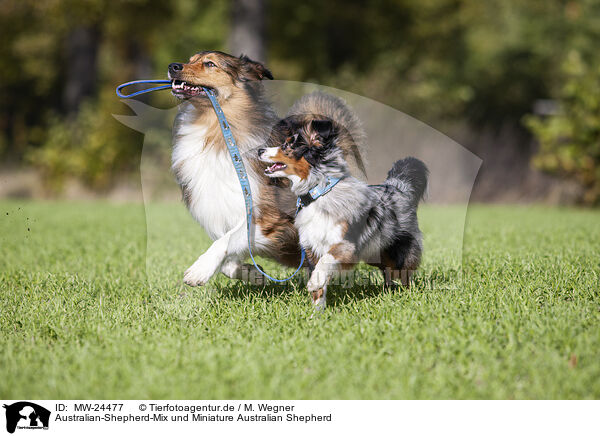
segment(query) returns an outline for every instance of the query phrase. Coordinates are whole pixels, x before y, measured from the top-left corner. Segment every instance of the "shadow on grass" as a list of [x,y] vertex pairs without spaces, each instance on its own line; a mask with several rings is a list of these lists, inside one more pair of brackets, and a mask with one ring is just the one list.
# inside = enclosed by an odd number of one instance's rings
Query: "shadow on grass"
[[[151,297],[153,305],[162,310],[176,314],[181,317],[186,317],[206,308],[219,301],[237,301],[237,303],[251,303],[256,301],[289,303],[304,298],[309,305],[311,300],[306,287],[306,274],[302,274],[285,283],[275,283],[267,280],[259,285],[220,277],[212,281],[206,287],[195,288],[188,287],[182,284],[175,288],[171,287],[159,290]],[[398,295],[405,297],[415,293],[426,292],[433,289],[456,289],[458,283],[445,271],[418,272],[412,278],[410,287],[406,288],[397,283],[392,286],[386,287],[381,273],[377,270],[364,269],[359,266],[355,272],[352,283],[333,280],[328,289],[327,298],[327,304],[331,307],[343,307],[363,301],[380,299],[385,296]]]
[[[306,296],[307,301],[309,301],[309,293],[306,288],[306,277],[299,277],[285,283],[266,283],[262,285],[250,285],[244,282],[228,281],[216,287],[219,298],[235,300],[261,299],[274,300],[287,300],[296,295]],[[374,299],[390,293],[401,293],[407,290],[399,284],[386,287],[381,273],[377,270],[374,275],[372,270],[359,277],[356,283],[350,283],[330,284],[327,293],[327,304],[333,306],[341,306],[364,300]],[[418,290],[419,286],[416,282],[411,285],[414,290]]]

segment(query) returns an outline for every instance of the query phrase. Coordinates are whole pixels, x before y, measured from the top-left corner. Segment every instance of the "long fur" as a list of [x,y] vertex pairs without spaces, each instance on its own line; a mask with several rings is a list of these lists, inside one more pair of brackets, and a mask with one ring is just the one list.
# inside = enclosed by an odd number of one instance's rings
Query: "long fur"
[[366,158],[367,138],[361,122],[354,112],[351,110],[344,100],[336,96],[317,91],[300,98],[289,110],[287,114],[287,118],[301,119],[305,126],[310,120],[333,120],[340,128],[339,136],[343,136],[340,141],[343,145],[342,149],[344,154],[344,157],[349,166],[351,172],[355,175],[365,177],[367,172],[366,168],[367,164]]
[[314,186],[325,187],[332,178],[341,179],[328,193],[314,200],[300,210],[295,220],[302,246],[309,252],[311,258],[316,265],[308,284],[308,289],[313,295],[313,300],[318,307],[324,307],[328,279],[333,271],[339,267],[350,266],[361,260],[382,269],[389,285],[393,269],[406,286],[410,272],[419,267],[422,251],[422,236],[417,219],[417,206],[426,189],[428,173],[426,166],[420,161],[411,157],[395,162],[384,184],[371,186],[351,175],[340,146],[346,139],[340,132],[340,127],[328,121],[311,121],[299,127],[289,141],[277,147],[270,147],[259,151],[262,160],[273,164],[265,172],[271,177],[283,177],[291,180],[291,191],[303,199]]
[[[213,88],[230,125],[248,172],[254,206],[254,253],[272,258],[285,265],[297,267],[300,257],[297,231],[293,224],[296,197],[281,182],[268,178],[263,172],[264,167],[257,158],[256,149],[284,134],[286,129],[266,99],[261,80],[273,78],[271,72],[261,64],[245,56],[235,57],[218,51],[205,51],[193,55],[187,63],[169,65],[169,76],[173,81],[173,92],[182,101],[173,129],[172,169],[181,188],[183,199],[190,212],[215,242],[184,274],[184,282],[190,286],[204,285],[218,270],[233,278],[246,278],[243,273],[251,267],[241,264],[248,254],[244,204],[238,179],[232,164],[215,114],[208,98],[199,90],[201,86]],[[335,105],[343,105],[342,101],[331,100],[320,107],[335,116]],[[311,113],[310,101],[298,102],[295,106],[300,113]],[[344,151],[350,156],[361,151],[355,147]],[[360,126],[356,125],[350,128],[360,137]],[[184,84],[184,88],[177,88],[175,83]]]
[[420,200],[422,200],[427,188],[428,169],[422,161],[412,157],[408,157],[396,162],[388,173],[386,183],[395,187],[402,192],[406,193],[411,202],[412,206],[416,208]]

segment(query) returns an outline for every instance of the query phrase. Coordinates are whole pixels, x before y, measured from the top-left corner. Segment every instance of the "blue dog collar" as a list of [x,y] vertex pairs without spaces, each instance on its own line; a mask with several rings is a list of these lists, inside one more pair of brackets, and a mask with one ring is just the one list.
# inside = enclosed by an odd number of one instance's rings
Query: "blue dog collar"
[[302,196],[298,196],[296,205],[297,209],[297,213],[302,208],[307,206],[315,200],[331,191],[336,184],[341,180],[341,178],[329,177],[327,179],[327,184],[323,187],[316,186],[308,191],[309,193]]

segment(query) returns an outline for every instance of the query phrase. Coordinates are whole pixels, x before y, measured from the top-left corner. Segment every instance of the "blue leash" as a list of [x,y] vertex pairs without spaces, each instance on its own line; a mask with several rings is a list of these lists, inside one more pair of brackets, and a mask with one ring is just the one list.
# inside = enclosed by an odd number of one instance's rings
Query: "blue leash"
[[[171,88],[171,80],[138,80],[120,84],[116,89],[116,94],[121,98],[130,98],[146,93],[159,90]],[[166,85],[164,85],[150,88],[141,90],[127,95],[121,92],[122,89],[133,85],[141,84],[145,84],[147,83],[154,83],[156,84],[161,83]]]
[[[211,102],[219,122],[222,133],[224,138],[241,186],[245,204],[247,227],[248,247],[250,256],[254,266],[260,273],[269,279],[276,282],[286,282],[295,276],[302,267],[306,256],[305,250],[301,247],[301,261],[299,266],[295,272],[290,276],[284,279],[277,279],[269,275],[260,269],[255,260],[252,253],[252,244],[251,231],[253,204],[249,180],[239,150],[224,113],[212,89],[203,88]],[[117,95],[122,98],[130,98],[145,93],[164,89],[171,88],[171,81],[167,80],[138,80],[119,85],[116,90]],[[126,87],[133,85],[147,83],[156,83],[169,84],[138,91],[131,94],[122,94],[121,90]],[[301,207],[300,203],[297,203],[297,213]]]
[[301,261],[299,266],[295,272],[290,276],[284,279],[277,279],[269,275],[260,269],[255,260],[252,253],[251,227],[253,204],[250,186],[247,174],[232,132],[221,107],[217,100],[213,90],[211,89],[203,88],[212,103],[214,110],[219,121],[220,127],[228,149],[234,167],[235,167],[244,197],[246,211],[246,215],[248,238],[248,248],[251,259],[256,269],[266,277],[275,282],[284,282],[289,280],[296,275],[303,265],[306,256],[305,250],[301,247]]

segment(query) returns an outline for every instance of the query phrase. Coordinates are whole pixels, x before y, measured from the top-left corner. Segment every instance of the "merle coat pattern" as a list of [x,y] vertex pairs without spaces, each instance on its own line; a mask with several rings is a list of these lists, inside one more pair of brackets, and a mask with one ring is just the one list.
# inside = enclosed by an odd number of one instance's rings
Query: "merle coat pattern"
[[299,210],[295,220],[301,242],[315,266],[308,283],[308,289],[312,294],[315,305],[320,308],[324,307],[328,280],[333,272],[341,267],[348,267],[361,260],[381,268],[384,272],[386,283],[390,284],[395,272],[407,286],[410,273],[418,267],[422,252],[422,236],[417,219],[417,207],[427,187],[428,171],[423,161],[410,157],[396,162],[382,185],[369,185],[351,175],[340,146],[342,127],[329,120],[313,120],[296,127],[293,134],[277,147],[269,147],[258,150],[260,159],[271,164],[264,172],[270,177],[285,177],[291,181],[291,190],[297,196],[307,200],[308,191],[316,186],[325,187],[332,178],[341,179],[328,193],[311,201]]

